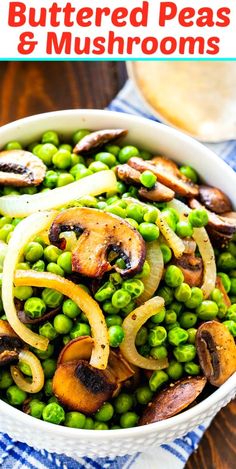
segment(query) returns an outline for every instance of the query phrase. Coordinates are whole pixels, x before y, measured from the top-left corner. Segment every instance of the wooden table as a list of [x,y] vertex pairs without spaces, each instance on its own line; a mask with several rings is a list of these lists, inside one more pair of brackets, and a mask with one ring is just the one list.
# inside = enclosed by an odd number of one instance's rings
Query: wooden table
[[[78,108],[102,108],[106,106],[122,86],[126,79],[125,63],[119,62],[17,62],[6,63],[2,62],[0,66],[0,125],[28,115],[61,109]],[[233,469],[236,465],[236,400],[223,409],[217,416],[204,436],[197,452],[192,455],[186,467],[188,469]]]

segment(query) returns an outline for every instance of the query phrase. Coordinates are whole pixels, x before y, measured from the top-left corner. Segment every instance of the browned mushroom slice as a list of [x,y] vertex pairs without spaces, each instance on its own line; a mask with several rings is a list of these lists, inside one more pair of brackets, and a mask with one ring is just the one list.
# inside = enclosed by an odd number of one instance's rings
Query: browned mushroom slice
[[202,391],[206,383],[206,377],[191,377],[189,378],[184,378],[178,381],[173,385],[170,386],[157,394],[153,401],[145,408],[144,412],[139,421],[139,425],[145,425],[170,418],[179,413],[191,405],[196,399]]
[[139,189],[139,194],[141,197],[143,199],[156,202],[166,202],[170,201],[174,198],[175,194],[173,191],[159,182],[156,182],[155,186],[151,189],[147,189],[143,187]]
[[203,263],[202,259],[191,254],[183,254],[179,259],[175,259],[174,264],[180,268],[184,276],[184,280],[189,286],[194,287],[192,286],[198,287],[202,285],[203,279]]
[[210,321],[202,324],[198,329],[196,337],[196,343],[199,360],[204,373],[211,384],[218,387],[222,385],[236,370],[236,345],[233,337],[228,330],[222,323],[215,321]]
[[20,350],[24,347],[22,342],[15,333],[11,327],[6,321],[0,320],[0,366],[3,366],[15,363],[18,361],[18,357]]
[[105,401],[112,397],[117,385],[112,374],[107,370],[99,370],[92,367],[86,361],[80,360],[81,361],[76,361],[59,364],[53,378],[53,392],[60,402],[70,410],[80,411],[88,415],[90,415],[97,411]]
[[232,205],[230,200],[226,194],[218,188],[213,187],[205,185],[200,185],[199,188],[199,198],[202,204],[209,210],[218,214],[222,214],[229,211],[229,213],[232,209]]
[[116,166],[116,173],[119,179],[120,179],[126,183],[128,184],[132,184],[136,185],[136,184],[140,185],[140,179],[141,173],[133,168],[127,164],[122,164],[124,165],[120,165]]
[[153,172],[157,177],[159,182],[170,188],[172,190],[182,196],[187,197],[196,197],[198,194],[198,186],[194,184],[191,180],[187,179],[184,175],[182,175],[175,163],[165,158],[161,157],[156,157],[149,161],[145,161],[137,157],[133,157],[129,160],[128,164],[135,169],[141,172],[148,170]]
[[127,135],[128,131],[124,129],[104,129],[106,130],[101,130],[93,132],[87,135],[78,142],[75,147],[73,151],[80,154],[89,153],[96,150],[104,145],[117,139],[123,137]]
[[[228,217],[224,215],[218,215],[206,209],[208,216],[209,220],[207,225],[220,233],[227,235],[231,235],[235,233],[236,231],[236,219],[232,215],[232,211],[230,217]],[[196,199],[191,199],[189,203],[190,207],[194,209],[204,208],[204,206],[199,203]]]
[[233,234],[229,235],[222,233],[216,230],[209,226],[207,226],[207,231],[209,235],[213,245],[218,248],[224,249],[225,247],[226,249],[233,237]]
[[216,288],[218,288],[221,292],[223,296],[223,302],[228,309],[231,305],[231,301],[224,287],[221,277],[217,276],[216,281]]
[[40,324],[44,322],[48,321],[52,319],[60,312],[61,308],[59,307],[49,311],[42,316],[34,319],[32,319],[22,310],[17,310],[17,314],[21,322],[25,324]]
[[46,172],[46,167],[42,161],[38,157],[31,153],[23,150],[11,150],[0,152],[0,184],[16,186],[22,187],[26,186],[39,185],[43,180],[45,176]]
[[[117,216],[100,211],[99,209],[84,208],[72,208],[61,212],[55,219],[51,227],[49,237],[51,243],[63,249],[64,241],[59,235],[66,231],[73,231],[78,234],[82,233],[75,247],[72,252],[72,270],[88,277],[102,277],[104,273],[113,268],[125,276],[130,276],[140,272],[144,264],[146,252],[145,243],[138,231],[125,221]],[[122,269],[115,265],[113,266],[109,263],[108,258],[109,251],[115,251],[123,258],[126,263],[126,267]]]

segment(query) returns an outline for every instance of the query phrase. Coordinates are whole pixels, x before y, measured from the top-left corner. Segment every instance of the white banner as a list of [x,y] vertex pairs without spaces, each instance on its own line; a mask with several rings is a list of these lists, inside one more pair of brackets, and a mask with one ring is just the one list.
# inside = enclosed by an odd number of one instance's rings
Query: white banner
[[89,59],[102,60],[113,59],[197,59],[215,59],[236,58],[236,2],[232,0],[184,0],[168,1],[150,0],[146,1],[140,0],[60,0],[56,1],[46,0],[26,0],[20,1],[0,0],[1,4],[0,19],[0,59],[21,59],[26,60],[39,59],[76,59],[80,60]]

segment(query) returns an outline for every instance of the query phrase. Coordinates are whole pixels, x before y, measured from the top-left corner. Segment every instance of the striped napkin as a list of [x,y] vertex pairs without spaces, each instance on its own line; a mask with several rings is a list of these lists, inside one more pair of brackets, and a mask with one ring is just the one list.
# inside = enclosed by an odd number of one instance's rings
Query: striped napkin
[[[199,442],[210,422],[209,421],[198,427],[181,438],[178,438],[171,443],[162,445],[146,453],[139,453],[132,456],[128,455],[115,458],[102,458],[92,459],[88,457],[73,459],[66,456],[35,449],[12,439],[7,434],[0,434],[0,468],[5,469],[41,469],[45,468],[52,469],[58,468],[65,469],[148,469],[183,469],[192,452],[197,449]],[[154,120],[156,120],[145,107],[143,103],[137,95],[132,84],[129,80],[122,90],[109,106],[108,109],[115,111],[138,115]],[[207,145],[223,159],[236,171],[236,141],[229,141],[227,142]]]

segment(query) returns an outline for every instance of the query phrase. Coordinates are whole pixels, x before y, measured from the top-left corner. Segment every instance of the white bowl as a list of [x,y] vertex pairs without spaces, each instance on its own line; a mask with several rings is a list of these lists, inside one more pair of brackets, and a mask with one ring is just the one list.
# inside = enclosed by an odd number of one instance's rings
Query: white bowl
[[[45,449],[52,452],[63,453],[74,458],[84,455],[92,457],[115,456],[144,451],[151,447],[169,442],[175,438],[180,437],[207,419],[212,417],[235,396],[236,390],[236,373],[209,397],[194,407],[178,415],[167,420],[141,427],[112,431],[94,431],[74,429],[55,425],[35,419],[0,400],[0,431],[5,432],[15,439],[40,449]],[[17,140],[25,144],[36,140],[44,131],[52,129],[67,137],[79,128],[99,129],[106,128],[126,128],[130,131],[126,140],[155,153],[163,154],[179,163],[183,163],[193,165],[203,179],[210,184],[218,186],[225,191],[236,206],[236,197],[235,193],[236,175],[228,166],[209,150],[189,137],[169,127],[138,117],[114,112],[95,110],[69,110],[38,115],[17,121],[0,128],[0,147],[12,140]]]

